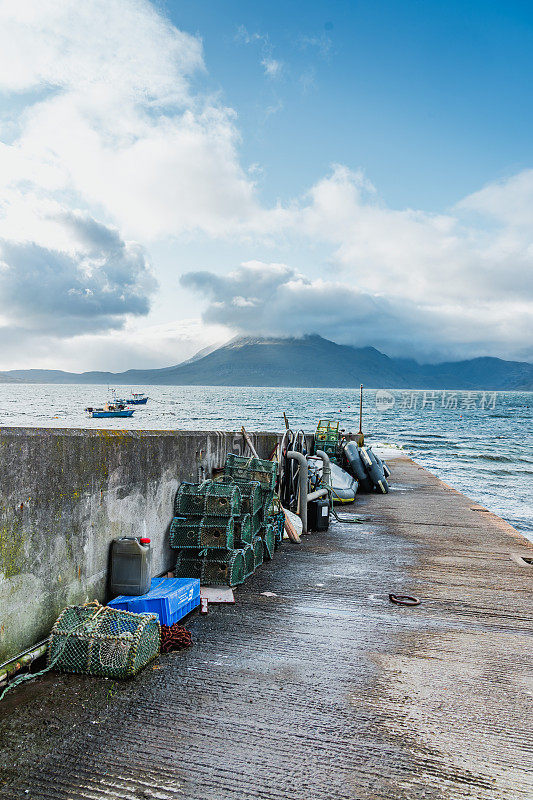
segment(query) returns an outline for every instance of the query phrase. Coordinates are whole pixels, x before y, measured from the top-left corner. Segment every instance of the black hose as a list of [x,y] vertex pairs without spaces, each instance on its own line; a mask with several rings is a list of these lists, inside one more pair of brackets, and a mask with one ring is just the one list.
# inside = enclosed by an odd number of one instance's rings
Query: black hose
[[333,498],[333,491],[331,487],[322,487],[327,489],[331,512],[333,515],[336,521],[343,523],[352,524],[362,524],[363,520],[357,517],[349,518],[351,519],[342,518],[338,515],[334,507]]

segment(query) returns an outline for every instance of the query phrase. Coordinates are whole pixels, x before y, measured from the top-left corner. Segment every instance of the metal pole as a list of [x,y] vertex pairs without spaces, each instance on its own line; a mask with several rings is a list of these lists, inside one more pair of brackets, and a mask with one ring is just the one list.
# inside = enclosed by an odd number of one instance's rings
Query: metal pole
[[321,450],[316,450],[316,455],[322,459],[323,465],[322,478],[322,482],[325,487],[331,488],[331,464],[329,456],[325,452]]
[[363,383],[360,386],[360,420],[359,431],[357,435],[357,443],[360,448],[364,445],[364,435],[362,431],[362,424],[363,402]]
[[287,458],[297,460],[300,466],[299,473],[299,492],[298,515],[300,516],[302,523],[302,533],[307,533],[307,499],[308,477],[308,466],[306,457],[301,453],[294,451],[287,451]]

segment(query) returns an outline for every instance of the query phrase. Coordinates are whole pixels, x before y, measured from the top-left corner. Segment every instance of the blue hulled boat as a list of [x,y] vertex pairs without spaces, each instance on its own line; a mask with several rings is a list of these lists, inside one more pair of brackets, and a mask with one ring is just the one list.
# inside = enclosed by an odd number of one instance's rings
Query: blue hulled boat
[[132,392],[129,399],[118,399],[116,395],[116,391],[114,391],[114,402],[127,405],[146,405],[148,398],[145,394]]
[[99,408],[87,407],[85,410],[91,418],[114,418],[118,417],[120,418],[131,417],[134,413],[134,409],[127,408],[125,404],[119,403],[106,403],[103,408]]

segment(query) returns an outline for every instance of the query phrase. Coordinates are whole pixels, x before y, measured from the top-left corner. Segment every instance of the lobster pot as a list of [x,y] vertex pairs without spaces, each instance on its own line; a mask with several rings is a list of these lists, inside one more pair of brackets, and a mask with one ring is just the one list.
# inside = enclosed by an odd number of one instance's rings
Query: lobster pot
[[199,578],[202,585],[223,585],[234,586],[243,582],[245,577],[245,562],[242,550],[232,550],[217,557],[211,552],[208,557],[203,557],[199,555],[192,557],[188,551],[180,551],[174,571],[175,577]]
[[263,518],[263,513],[261,509],[260,511],[253,516],[251,520],[253,534],[254,536],[259,534],[264,523]]
[[276,528],[273,524],[269,523],[262,529],[261,536],[263,543],[263,561],[271,560],[273,557],[275,549]]
[[177,549],[191,548],[196,549],[212,548],[233,550],[234,546],[234,517],[213,517],[207,516],[200,519],[177,517],[172,520],[169,536],[170,547]]
[[263,490],[270,491],[274,490],[277,476],[277,463],[253,457],[249,457],[239,456],[230,452],[227,456],[225,468],[225,474],[232,477],[236,483],[240,484],[252,482],[259,482]]
[[254,549],[252,544],[246,544],[242,549],[245,565],[245,579],[254,573],[255,567]]
[[185,516],[204,517],[202,516],[230,517],[241,513],[241,499],[240,490],[234,482],[222,482],[207,480],[198,484],[182,483],[178,489],[176,495],[174,508],[176,517]]
[[271,508],[274,496],[274,491],[262,491],[262,495],[261,499],[262,503],[262,517],[263,521],[267,521]]
[[242,513],[241,502],[241,496],[240,489],[233,483],[225,483],[209,480],[202,484],[205,501],[205,514],[211,516],[234,516]]
[[137,614],[91,603],[83,606],[69,606],[61,614],[55,623],[50,634],[48,650],[48,666],[61,671],[87,674],[112,678],[127,678],[133,676],[160,653],[160,626],[157,616],[152,614]]
[[270,515],[266,518],[264,526],[265,528],[271,525],[274,529],[276,546],[276,550],[283,539],[285,522],[284,512],[280,511]]
[[176,517],[183,517],[187,516],[202,517],[204,513],[204,496],[201,490],[202,483],[192,483],[184,482],[180,484],[176,493],[174,504],[174,512]]
[[261,484],[257,481],[244,482],[239,481],[238,484],[241,494],[242,504],[242,509],[243,513],[247,513],[253,516],[261,510],[263,503]]
[[243,514],[234,519],[234,536],[235,542],[241,546],[244,544],[251,544],[253,537],[252,519],[250,514]]
[[254,554],[254,570],[263,563],[263,541],[260,536],[255,536],[252,543]]

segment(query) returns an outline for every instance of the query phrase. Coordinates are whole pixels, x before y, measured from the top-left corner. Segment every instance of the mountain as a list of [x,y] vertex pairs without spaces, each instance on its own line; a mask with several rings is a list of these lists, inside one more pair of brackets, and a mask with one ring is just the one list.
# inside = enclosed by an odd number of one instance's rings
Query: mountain
[[121,373],[99,372],[71,373],[53,370],[15,370],[0,374],[0,383],[5,378],[10,381],[41,383],[88,383],[118,385],[184,385],[326,387],[353,388],[362,383],[367,387],[376,388],[523,390],[533,390],[533,365],[526,362],[514,362],[488,357],[431,365],[420,365],[415,360],[391,358],[372,347],[357,348],[338,344],[317,335],[311,335],[300,338],[272,338],[240,337],[216,349],[208,348],[182,364],[161,369],[131,370]]
[[22,382],[21,380],[5,372],[0,372],[0,383],[18,383]]

